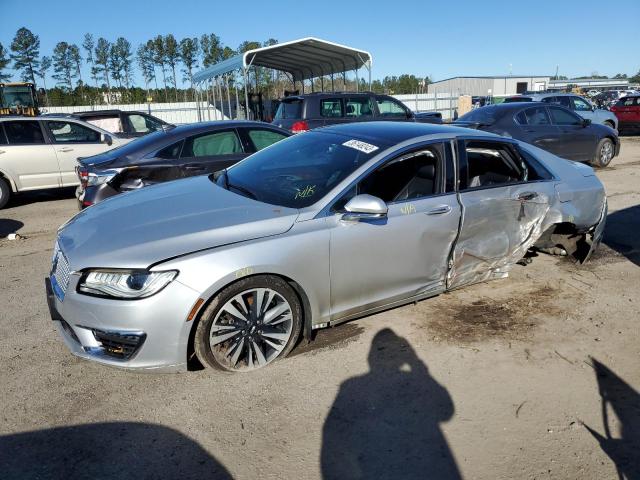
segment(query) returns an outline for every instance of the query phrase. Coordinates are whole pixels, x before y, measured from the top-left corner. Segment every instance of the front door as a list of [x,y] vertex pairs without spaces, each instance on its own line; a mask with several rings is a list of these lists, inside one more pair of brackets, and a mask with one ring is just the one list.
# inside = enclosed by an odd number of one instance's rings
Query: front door
[[527,160],[515,145],[506,142],[478,140],[460,141],[459,147],[461,171],[460,195],[463,211],[463,220],[455,247],[447,282],[448,288],[452,289],[468,284],[505,276],[512,265],[521,259],[541,234],[545,217],[550,207],[551,198],[555,194],[551,175],[540,165]]
[[552,124],[546,108],[542,106],[537,106],[524,109],[515,116],[516,123],[521,131],[521,135],[516,138],[518,138],[557,155],[563,151],[561,145],[562,141],[560,131],[558,127]]
[[[460,217],[460,209],[455,193],[446,192],[444,182],[445,159],[450,158],[450,145],[432,144],[413,152],[394,158],[368,175],[350,189],[333,207],[334,214],[327,219],[330,230],[331,300],[332,320],[342,319],[399,300],[426,293],[438,293],[444,289],[448,258],[457,233]],[[386,218],[374,220],[343,221],[344,205],[353,195],[366,193],[386,201],[389,210]]]
[[551,105],[548,107],[553,124],[557,126],[560,130],[561,136],[560,153],[555,153],[564,158],[579,161],[588,161],[594,158],[596,145],[596,137],[591,128],[583,126],[583,118],[566,109]]

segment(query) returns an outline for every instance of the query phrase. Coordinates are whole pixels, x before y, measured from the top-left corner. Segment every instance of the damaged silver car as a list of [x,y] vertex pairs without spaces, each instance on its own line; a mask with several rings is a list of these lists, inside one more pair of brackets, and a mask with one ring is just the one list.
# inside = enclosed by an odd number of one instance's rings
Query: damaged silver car
[[59,230],[51,273],[46,283],[51,314],[65,342],[75,355],[113,366],[162,371],[185,369],[189,358],[197,357],[203,364],[232,372],[260,368],[289,353],[300,337],[312,337],[312,331],[477,282],[502,277],[532,249],[559,249],[585,262],[601,239],[606,213],[606,193],[591,167],[562,159],[530,145],[491,134],[456,127],[389,122],[336,125],[298,135],[275,144],[218,173],[161,184],[110,199],[80,213]]

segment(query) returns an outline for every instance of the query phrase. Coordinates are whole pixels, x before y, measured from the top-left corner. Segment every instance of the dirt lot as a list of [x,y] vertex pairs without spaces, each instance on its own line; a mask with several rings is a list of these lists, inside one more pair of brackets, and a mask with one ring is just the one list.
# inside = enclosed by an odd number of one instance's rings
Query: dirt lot
[[540,255],[528,266],[516,266],[510,278],[475,286],[320,332],[315,343],[299,347],[289,358],[258,372],[229,376],[206,370],[176,375],[143,375],[107,368],[73,358],[58,337],[48,316],[42,281],[48,272],[56,228],[77,211],[72,192],[30,195],[16,199],[0,215],[0,238],[16,230],[26,238],[14,241],[0,239],[0,412],[0,477],[5,478],[266,478],[342,478],[591,479],[640,478],[640,239],[640,138],[627,137],[612,167],[598,173],[607,188],[610,212],[603,246],[590,264],[580,268],[563,258]]

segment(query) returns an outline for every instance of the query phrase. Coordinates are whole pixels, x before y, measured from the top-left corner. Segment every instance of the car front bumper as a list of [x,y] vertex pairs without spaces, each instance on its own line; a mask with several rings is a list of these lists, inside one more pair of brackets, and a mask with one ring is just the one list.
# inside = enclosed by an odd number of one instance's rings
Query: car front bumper
[[187,367],[187,352],[189,336],[193,322],[186,322],[189,312],[200,296],[197,292],[175,280],[156,295],[140,300],[115,300],[76,293],[79,276],[73,274],[62,302],[54,293],[50,278],[45,279],[47,299],[51,316],[64,342],[74,355],[106,365],[142,371],[165,372],[185,371]]

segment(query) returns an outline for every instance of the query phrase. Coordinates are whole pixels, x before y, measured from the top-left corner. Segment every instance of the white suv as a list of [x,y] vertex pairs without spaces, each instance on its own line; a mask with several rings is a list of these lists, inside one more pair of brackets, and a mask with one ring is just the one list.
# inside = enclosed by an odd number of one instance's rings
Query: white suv
[[0,208],[4,207],[12,194],[23,191],[74,186],[80,184],[75,170],[78,157],[86,157],[98,154],[128,142],[130,139],[117,138],[104,130],[77,119],[48,116],[44,117],[10,117],[0,118]]

